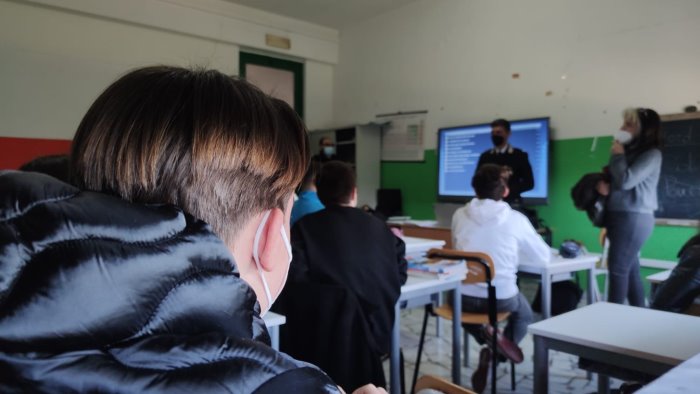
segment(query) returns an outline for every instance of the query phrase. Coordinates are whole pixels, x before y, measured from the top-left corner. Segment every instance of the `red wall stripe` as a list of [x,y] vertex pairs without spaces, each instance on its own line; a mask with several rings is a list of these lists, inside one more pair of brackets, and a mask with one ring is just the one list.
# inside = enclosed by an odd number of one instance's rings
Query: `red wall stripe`
[[61,154],[66,154],[70,152],[71,140],[44,139],[0,137],[0,169],[17,169],[23,164],[39,156]]

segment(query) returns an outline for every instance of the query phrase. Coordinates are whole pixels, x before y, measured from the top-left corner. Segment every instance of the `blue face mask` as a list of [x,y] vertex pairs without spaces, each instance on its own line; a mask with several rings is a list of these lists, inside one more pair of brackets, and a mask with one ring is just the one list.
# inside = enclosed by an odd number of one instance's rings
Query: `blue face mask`
[[325,156],[329,157],[335,154],[335,147],[333,146],[324,146],[323,148],[323,152]]

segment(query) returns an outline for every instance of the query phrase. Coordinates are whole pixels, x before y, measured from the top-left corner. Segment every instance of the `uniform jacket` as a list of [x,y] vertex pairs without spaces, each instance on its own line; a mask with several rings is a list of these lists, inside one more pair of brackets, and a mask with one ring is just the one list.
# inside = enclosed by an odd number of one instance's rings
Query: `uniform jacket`
[[505,201],[509,203],[514,202],[519,202],[521,198],[521,194],[534,188],[534,178],[531,165],[529,161],[528,154],[520,149],[508,145],[504,153],[498,153],[495,147],[482,153],[477,164],[477,169],[484,164],[493,164],[510,167],[513,172],[508,181],[508,185],[510,192]]

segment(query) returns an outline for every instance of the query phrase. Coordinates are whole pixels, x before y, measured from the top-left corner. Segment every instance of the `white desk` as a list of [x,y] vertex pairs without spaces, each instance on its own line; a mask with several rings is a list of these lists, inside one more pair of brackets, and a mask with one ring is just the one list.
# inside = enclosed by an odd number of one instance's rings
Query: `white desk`
[[668,279],[672,271],[673,270],[666,270],[647,276],[646,278],[650,283],[654,284],[658,284]]
[[[533,334],[534,346],[534,393],[548,393],[548,351],[552,349],[584,357],[594,361],[654,375],[661,375],[677,365],[700,352],[700,342],[697,337],[700,330],[700,318],[685,315],[623,305],[600,302],[530,325],[528,331]],[[608,377],[599,376],[599,390],[603,391],[607,387]]]
[[270,334],[271,340],[271,345],[274,350],[279,350],[279,327],[286,323],[286,317],[283,315],[268,311],[263,317],[263,319],[267,327]]
[[599,255],[589,254],[584,255],[571,259],[567,259],[557,255],[553,256],[552,260],[545,266],[530,264],[526,262],[519,265],[518,270],[521,272],[540,275],[541,279],[541,287],[542,291],[541,298],[542,303],[541,308],[544,319],[551,317],[551,297],[552,277],[559,274],[568,273],[584,270],[588,270],[588,281],[587,300],[588,304],[592,304],[593,298],[594,287],[596,283],[594,272],[596,264],[599,259]]
[[[399,354],[400,344],[400,306],[402,302],[417,299],[423,299],[427,302],[431,302],[429,295],[438,294],[444,291],[453,291],[454,297],[454,306],[455,310],[461,310],[461,304],[460,287],[462,278],[444,279],[437,279],[421,278],[409,276],[407,282],[401,289],[401,294],[395,306],[395,319],[392,333],[390,357],[390,393],[397,394],[401,392],[401,387],[403,382],[400,382],[400,358]],[[452,368],[453,382],[459,385],[461,378],[460,354],[461,346],[461,328],[459,319],[453,319]]]
[[655,394],[698,393],[698,377],[700,377],[700,354],[698,354],[672,369],[668,372],[636,392],[640,394]]
[[646,279],[650,282],[651,288],[651,295],[653,295],[660,284],[668,279],[672,271],[673,270],[666,270],[647,276]]

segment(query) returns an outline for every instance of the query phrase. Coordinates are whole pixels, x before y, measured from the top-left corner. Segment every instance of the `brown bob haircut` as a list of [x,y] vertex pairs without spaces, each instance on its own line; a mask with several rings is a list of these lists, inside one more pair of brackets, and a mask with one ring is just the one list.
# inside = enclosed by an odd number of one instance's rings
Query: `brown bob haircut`
[[92,105],[79,125],[72,146],[71,161],[75,185],[85,189],[113,194],[131,202],[173,204],[211,225],[215,233],[227,243],[232,242],[236,234],[253,215],[271,208],[284,208],[294,188],[302,179],[309,161],[308,137],[303,122],[285,102],[270,97],[246,81],[227,76],[215,70],[195,70],[156,65],[131,71],[109,86]]
[[502,200],[507,186],[504,174],[504,168],[495,164],[485,164],[479,167],[472,179],[471,184],[476,194],[479,199],[489,199],[497,201]]
[[339,161],[330,161],[323,164],[320,174],[317,180],[317,192],[319,199],[325,206],[344,205],[349,203],[356,185],[356,178],[354,170],[349,164]]

